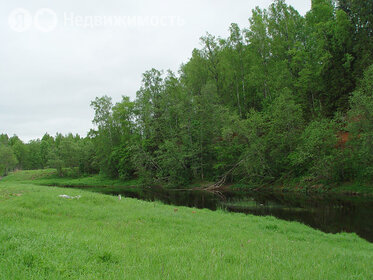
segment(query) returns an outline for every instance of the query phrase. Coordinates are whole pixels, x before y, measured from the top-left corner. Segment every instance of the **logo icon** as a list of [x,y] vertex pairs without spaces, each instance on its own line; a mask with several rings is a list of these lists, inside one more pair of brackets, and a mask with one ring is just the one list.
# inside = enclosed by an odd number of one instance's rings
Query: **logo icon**
[[31,14],[28,10],[20,8],[17,8],[10,13],[8,20],[9,25],[11,29],[17,32],[24,32],[30,29],[33,23],[33,18]]
[[34,16],[34,24],[36,28],[40,31],[45,32],[49,32],[55,29],[58,23],[58,21],[57,14],[52,10],[48,8],[42,8],[37,11]]

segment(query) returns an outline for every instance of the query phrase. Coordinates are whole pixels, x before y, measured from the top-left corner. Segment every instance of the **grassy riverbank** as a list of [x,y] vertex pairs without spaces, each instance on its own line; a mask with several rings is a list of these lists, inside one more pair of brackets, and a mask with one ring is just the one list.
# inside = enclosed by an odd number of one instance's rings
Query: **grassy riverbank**
[[[141,185],[139,180],[122,181],[117,179],[112,179],[99,175],[94,175],[78,177],[76,176],[69,176],[59,177],[54,169],[46,169],[44,170],[39,170],[21,171],[12,173],[3,179],[5,181],[12,180],[10,181],[27,182],[31,181],[35,184],[50,186],[71,186],[81,188],[89,188],[93,191],[100,192],[106,192],[108,193],[118,191],[122,188],[135,187]],[[261,187],[260,188],[242,184],[234,184],[226,188],[241,190],[256,190],[263,191],[286,192],[317,193],[323,193],[355,195],[373,195],[373,185],[354,183],[346,183],[339,185],[325,185],[321,184],[300,186],[299,184],[289,184],[289,186],[277,185]],[[209,185],[206,183],[204,184],[196,184],[192,187],[203,185]]]
[[58,176],[55,169],[45,169],[43,170],[36,170],[20,171],[14,172],[7,176],[3,178],[3,182],[8,182],[29,183],[46,186],[69,187],[86,188],[96,192],[103,192],[120,191],[121,188],[126,188],[139,186],[139,180],[123,181],[115,179],[111,179],[104,176],[98,175],[80,176],[82,177],[72,176],[66,176],[62,177]]
[[[182,207],[176,207],[124,198],[120,202],[118,198],[76,189],[65,189],[35,185],[42,178],[28,178],[28,173],[20,173],[3,179],[0,184],[0,279],[368,279],[373,278],[373,245],[353,234],[325,234],[298,223],[281,221],[270,217],[257,217],[238,214],[193,209]],[[69,200],[58,197],[59,194],[81,195],[80,199]]]

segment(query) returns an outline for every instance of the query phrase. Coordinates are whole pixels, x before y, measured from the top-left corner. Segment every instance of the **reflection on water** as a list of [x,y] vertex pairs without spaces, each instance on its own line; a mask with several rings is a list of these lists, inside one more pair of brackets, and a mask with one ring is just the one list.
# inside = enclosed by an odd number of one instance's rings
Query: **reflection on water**
[[111,190],[105,193],[115,195],[120,194],[124,196],[151,201],[157,200],[167,204],[200,208],[207,208],[212,210],[223,209],[233,212],[237,212],[263,216],[267,215],[271,215],[281,219],[292,221],[297,221],[328,233],[349,232],[353,232],[373,243],[373,198],[344,196],[338,195],[310,195],[300,194],[278,193],[238,192],[226,192],[221,196],[201,191],[189,191],[167,190],[159,188],[140,188],[122,189],[115,191]]
[[373,199],[335,195],[316,195],[284,194],[253,194],[251,198],[240,200],[231,200],[223,203],[228,211],[240,212],[257,215],[271,215],[281,219],[300,222],[328,233],[349,232],[353,232],[373,243]]

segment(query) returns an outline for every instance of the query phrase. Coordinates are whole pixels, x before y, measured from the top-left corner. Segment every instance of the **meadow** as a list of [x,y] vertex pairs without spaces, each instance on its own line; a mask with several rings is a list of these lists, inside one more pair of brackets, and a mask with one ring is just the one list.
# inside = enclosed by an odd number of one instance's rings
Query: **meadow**
[[[354,234],[326,234],[299,223],[282,221],[272,217],[264,217],[164,205],[159,202],[147,202],[133,199],[110,196],[78,189],[66,189],[39,185],[41,178],[32,173],[18,172],[2,179],[0,183],[0,279],[268,279],[373,279],[373,245]],[[62,194],[76,196],[81,195],[80,199],[65,199],[58,196]]]

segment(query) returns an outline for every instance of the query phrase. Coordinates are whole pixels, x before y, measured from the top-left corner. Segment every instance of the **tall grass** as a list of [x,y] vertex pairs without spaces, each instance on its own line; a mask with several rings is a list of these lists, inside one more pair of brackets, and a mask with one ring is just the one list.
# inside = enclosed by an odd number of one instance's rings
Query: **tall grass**
[[[326,234],[298,223],[282,221],[271,217],[260,217],[238,214],[169,206],[156,202],[147,202],[125,198],[119,201],[118,198],[76,189],[65,189],[35,185],[32,181],[28,183],[15,180],[10,177],[0,182],[0,279],[373,279],[373,245],[353,234]],[[82,195],[80,199],[71,200],[60,198],[59,194]]]

